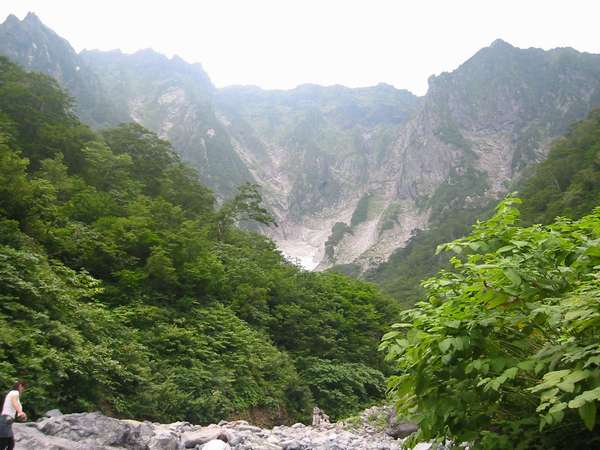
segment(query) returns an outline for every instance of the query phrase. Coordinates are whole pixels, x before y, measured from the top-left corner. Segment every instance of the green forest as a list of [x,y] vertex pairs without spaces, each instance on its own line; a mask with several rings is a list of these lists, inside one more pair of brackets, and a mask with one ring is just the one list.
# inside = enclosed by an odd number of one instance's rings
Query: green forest
[[382,333],[398,318],[399,304],[370,284],[334,273],[308,273],[287,261],[268,238],[236,227],[241,220],[276,226],[261,204],[259,186],[243,184],[231,199],[219,204],[211,191],[199,183],[197,174],[175,154],[170,144],[137,124],[126,124],[94,132],[75,117],[72,101],[51,78],[24,70],[0,57],[0,382],[6,390],[17,377],[29,382],[25,403],[30,417],[35,418],[53,407],[68,412],[99,410],[113,416],[168,422],[184,420],[202,424],[241,417],[263,425],[307,420],[312,407],[317,404],[335,418],[346,416],[385,398],[386,364],[377,349]]
[[[170,143],[135,123],[94,131],[75,116],[73,100],[48,76],[27,72],[0,56],[0,386],[7,390],[15,379],[27,380],[26,409],[34,419],[53,407],[67,413],[99,410],[108,415],[164,422],[184,420],[201,425],[226,419],[247,419],[260,426],[309,420],[312,407],[318,405],[334,419],[346,418],[371,405],[393,400],[402,419],[417,421],[420,430],[409,441],[469,442],[473,449],[600,448],[597,414],[600,384],[600,111],[594,111],[552,144],[547,158],[516,183],[516,192],[500,202],[445,209],[449,199],[441,195],[430,199],[433,213],[430,229],[416,232],[406,246],[366,277],[380,286],[331,271],[309,273],[285,259],[270,239],[239,224],[278,226],[262,204],[260,186],[244,183],[226,200],[219,199],[198,181],[198,174],[178,157]],[[483,183],[480,173],[470,173],[461,183],[449,185],[447,195],[460,199]],[[348,230],[335,225],[328,251]]]
[[[593,111],[586,120],[573,125],[565,137],[555,141],[546,160],[538,165],[531,176],[521,182],[521,199],[511,195],[498,205],[489,220],[475,221],[468,236],[439,246],[435,254],[424,251],[421,257],[408,247],[406,251],[416,261],[431,261],[440,271],[424,281],[418,295],[419,300],[414,307],[401,313],[402,319],[384,336],[381,347],[397,371],[389,380],[389,392],[396,401],[399,413],[419,423],[419,431],[412,439],[413,443],[425,440],[469,442],[477,449],[588,449],[600,447],[600,437],[597,414],[600,397],[600,188],[600,111]],[[430,233],[430,239],[412,243],[414,249],[436,245]]]

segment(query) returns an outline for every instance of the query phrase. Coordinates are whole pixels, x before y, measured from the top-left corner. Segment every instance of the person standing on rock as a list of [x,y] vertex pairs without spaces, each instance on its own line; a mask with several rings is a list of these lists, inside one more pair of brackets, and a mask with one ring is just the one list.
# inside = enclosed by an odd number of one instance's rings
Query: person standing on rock
[[15,445],[14,437],[12,429],[12,423],[17,419],[23,421],[27,419],[27,415],[24,412],[20,400],[20,396],[25,388],[26,384],[24,381],[17,381],[11,391],[6,395],[3,406],[0,418],[0,450],[13,450]]

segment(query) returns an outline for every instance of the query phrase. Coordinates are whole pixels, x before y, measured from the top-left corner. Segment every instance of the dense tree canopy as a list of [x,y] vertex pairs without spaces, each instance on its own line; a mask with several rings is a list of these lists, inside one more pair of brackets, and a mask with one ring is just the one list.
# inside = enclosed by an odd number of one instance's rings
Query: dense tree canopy
[[391,390],[403,413],[414,417],[420,424],[419,439],[450,439],[457,443],[472,442],[475,448],[489,449],[572,448],[596,448],[600,443],[596,414],[600,397],[600,310],[598,301],[600,293],[600,208],[577,221],[561,218],[551,225],[523,228],[518,225],[519,211],[513,206],[518,200],[509,198],[498,206],[496,215],[487,221],[475,224],[471,235],[446,245],[443,249],[455,252],[459,256],[452,259],[453,271],[443,271],[425,283],[426,298],[413,309],[403,312],[403,319],[384,337],[383,346],[390,360],[397,362],[398,374],[390,379]]
[[[397,362],[398,374],[389,379],[390,388],[403,414],[414,417],[420,424],[420,439],[449,438],[457,442],[470,441],[478,448],[489,449],[521,448],[596,448],[600,443],[596,416],[600,397],[600,372],[598,340],[599,311],[598,306],[600,255],[600,184],[598,158],[600,150],[600,111],[593,111],[586,120],[573,125],[565,137],[554,142],[548,156],[521,182],[523,203],[511,197],[499,205],[495,216],[485,222],[475,222],[471,235],[433,250],[441,238],[450,237],[452,228],[435,227],[413,238],[407,247],[393,256],[389,264],[375,273],[394,288],[409,287],[397,295],[407,301],[421,299],[385,337],[382,345],[390,360]],[[416,281],[440,271],[415,291]],[[397,268],[405,268],[409,276],[392,278]],[[519,220],[526,224],[538,223],[545,224],[521,228]],[[465,235],[469,221],[462,221]],[[454,251],[459,257],[447,258]]]
[[[238,221],[253,220],[268,224],[273,222],[261,205],[258,186],[244,184],[233,198],[217,207],[212,193],[198,182],[196,173],[181,161],[167,142],[136,124],[127,124],[95,134],[71,114],[71,101],[50,78],[24,71],[0,57],[0,311],[0,381],[6,389],[17,376],[30,382],[26,403],[33,417],[56,406],[65,412],[100,409],[111,414],[164,421],[183,420],[207,422],[239,416],[271,423],[305,419],[315,402],[335,417],[352,412],[383,397],[383,361],[375,350],[382,333],[397,314],[397,305],[371,285],[339,275],[307,273],[285,260],[268,238],[237,228]],[[339,376],[325,383],[322,377],[329,372]]]
[[558,215],[574,218],[578,218],[589,212],[600,203],[600,110],[595,110],[584,120],[573,125],[565,137],[558,140],[554,143],[547,158],[537,166],[533,175],[525,181],[521,196],[526,200],[522,206],[523,218],[526,223],[550,223]]

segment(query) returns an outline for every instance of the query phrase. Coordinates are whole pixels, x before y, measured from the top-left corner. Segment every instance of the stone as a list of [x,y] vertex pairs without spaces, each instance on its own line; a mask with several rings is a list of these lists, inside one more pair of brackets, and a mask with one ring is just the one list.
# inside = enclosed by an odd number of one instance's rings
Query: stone
[[330,419],[328,415],[322,410],[319,408],[315,406],[313,409],[312,422],[312,426],[315,427],[326,426],[330,424]]
[[100,444],[91,440],[86,440],[79,442],[57,436],[53,436],[45,434],[30,424],[14,424],[13,428],[15,436],[15,450],[109,450],[121,450],[124,448]]
[[388,435],[396,439],[401,439],[405,438],[418,430],[418,427],[416,423],[406,421],[402,422],[398,420],[397,415],[395,409],[391,409],[388,416],[387,425],[385,432]]
[[231,450],[231,448],[229,444],[221,440],[216,439],[218,440],[212,440],[200,447],[200,450]]
[[[44,419],[38,422],[15,424],[16,450],[169,450],[200,449],[221,434],[225,434],[232,450],[401,450],[402,442],[394,439],[376,426],[373,418],[388,414],[389,408],[371,408],[360,415],[358,424],[349,429],[341,422],[327,426],[314,427],[301,424],[295,424],[291,426],[278,426],[271,429],[265,429],[254,426],[245,421],[228,422],[221,425],[195,426],[185,422],[178,422],[170,424],[159,424],[129,420],[120,420],[93,413],[68,414]],[[419,448],[429,448],[429,444],[423,442]],[[435,450],[444,450],[436,446]]]
[[126,447],[132,450],[145,450],[153,434],[151,425],[145,423],[133,421],[122,421],[95,413],[79,413],[47,418],[37,423],[38,430],[47,435],[54,436],[77,442],[86,442],[91,446],[105,446]]
[[211,440],[217,439],[222,434],[226,434],[225,430],[217,425],[211,425],[195,431],[190,431],[184,432],[181,438],[181,442],[184,448],[193,448],[198,445],[202,445],[206,443]]
[[295,440],[291,440],[293,441],[284,441],[281,443],[283,447],[283,450],[304,450],[306,447],[301,444],[301,443]]
[[58,417],[63,415],[61,411],[58,409],[53,409],[46,412],[43,417],[49,418],[54,417]]
[[148,450],[178,450],[179,439],[180,437],[176,430],[170,429],[156,429],[153,435],[148,444]]
[[386,428],[386,434],[397,439],[402,439],[407,437],[418,430],[418,426],[414,423],[410,422],[402,422],[396,424],[392,427]]
[[236,426],[236,429],[243,431],[249,431],[253,433],[259,433],[263,431],[260,427],[253,426],[251,425],[244,424]]

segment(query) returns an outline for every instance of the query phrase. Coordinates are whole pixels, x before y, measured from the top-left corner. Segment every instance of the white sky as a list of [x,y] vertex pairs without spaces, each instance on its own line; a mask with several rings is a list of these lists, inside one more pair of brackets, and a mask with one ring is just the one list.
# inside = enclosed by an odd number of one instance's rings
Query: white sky
[[22,19],[29,10],[35,12],[43,22],[71,43],[77,51],[85,48],[106,50],[119,48],[128,53],[147,47],[168,55],[178,54],[189,62],[200,62],[218,87],[234,84],[253,84],[265,88],[291,88],[303,83],[338,84],[355,87],[385,82],[421,95],[426,93],[428,76],[454,69],[481,48],[499,37],[518,47],[540,47],[545,49],[568,46],[587,52],[600,53],[599,27],[600,3],[596,0],[544,0],[471,0],[417,1],[393,0],[203,0],[119,0],[90,1],[86,0],[1,0],[0,5],[0,22],[11,12]]

